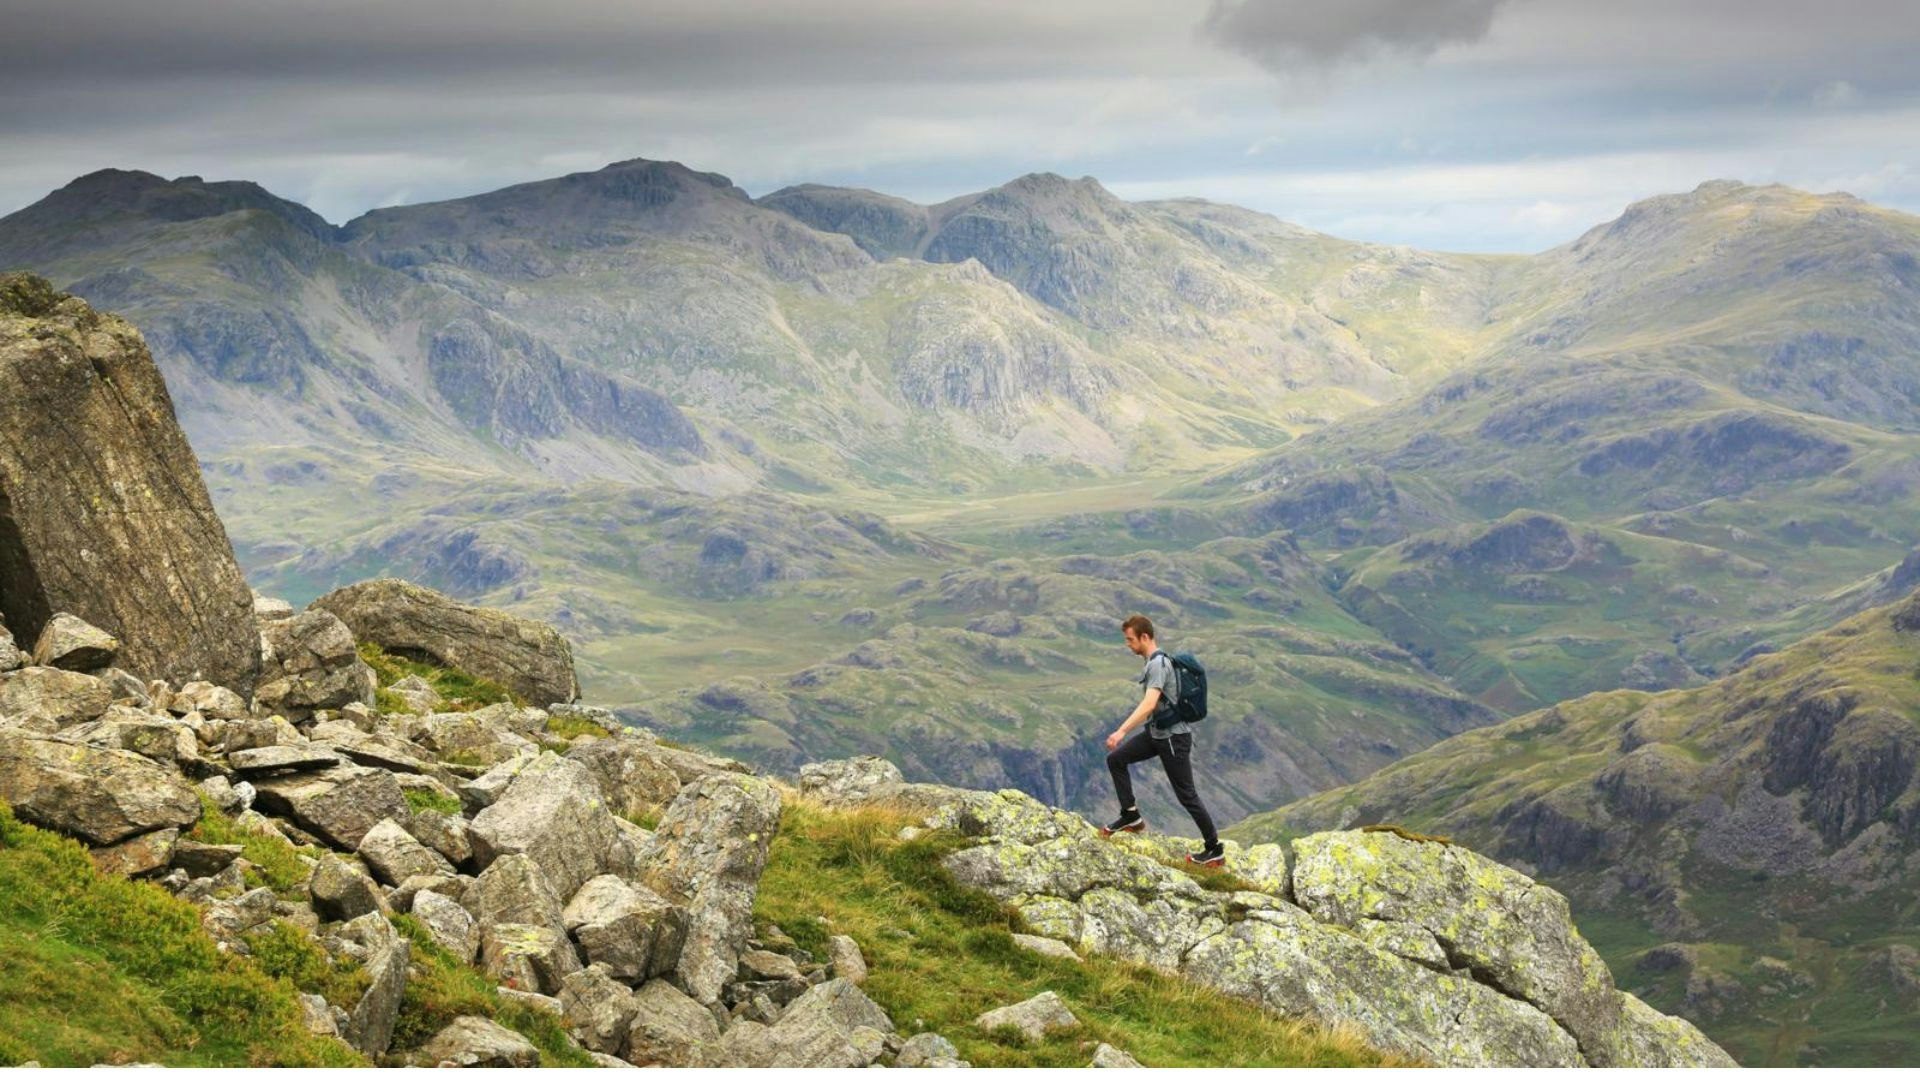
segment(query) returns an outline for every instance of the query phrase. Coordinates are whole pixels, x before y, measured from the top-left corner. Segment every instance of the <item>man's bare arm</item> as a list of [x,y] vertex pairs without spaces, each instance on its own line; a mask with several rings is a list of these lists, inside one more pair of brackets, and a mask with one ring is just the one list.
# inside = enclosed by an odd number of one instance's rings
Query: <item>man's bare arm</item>
[[1161,697],[1161,690],[1150,687],[1145,691],[1141,702],[1117,730],[1108,737],[1106,744],[1109,750],[1116,749],[1121,740],[1147,720],[1151,716]]

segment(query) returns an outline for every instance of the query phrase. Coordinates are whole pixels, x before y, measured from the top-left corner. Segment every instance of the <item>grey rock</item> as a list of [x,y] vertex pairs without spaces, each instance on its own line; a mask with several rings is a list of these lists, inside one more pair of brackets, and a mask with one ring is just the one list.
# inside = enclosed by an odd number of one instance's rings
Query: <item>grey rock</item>
[[1049,938],[1015,932],[1012,937],[1016,946],[1047,956],[1075,962],[1083,962],[1081,957],[1070,947],[1059,941]]
[[373,706],[377,681],[372,669],[360,659],[352,632],[340,620],[327,612],[310,610],[292,618],[266,624],[260,633],[272,655],[263,665],[253,696],[261,708],[283,714],[296,722],[308,718],[316,709],[337,709],[351,703]]
[[430,750],[443,761],[457,760],[469,764],[491,767],[538,753],[538,746],[511,728],[500,713],[477,710],[473,712],[434,713],[425,716],[401,718],[399,729],[406,739]]
[[179,829],[168,828],[132,837],[110,846],[93,849],[90,854],[97,868],[103,873],[131,877],[151,875],[167,868],[179,839]]
[[33,651],[33,664],[80,672],[89,672],[112,666],[121,644],[114,636],[67,612],[57,612],[44,624]]
[[479,965],[493,979],[517,989],[532,990],[548,994],[559,994],[566,977],[581,968],[578,956],[563,931],[547,926],[502,922],[482,927]]
[[256,590],[253,594],[252,610],[257,621],[262,623],[279,621],[293,617],[296,611],[291,603],[282,599],[268,597],[260,594]]
[[4,624],[0,624],[0,673],[10,672],[22,666],[27,658],[19,648],[11,633]]
[[358,639],[373,642],[392,652],[425,657],[438,666],[454,668],[493,681],[537,705],[574,701],[580,696],[570,645],[553,626],[502,611],[463,604],[431,589],[391,578],[353,584],[321,597],[309,607],[335,613],[349,625]]
[[393,683],[387,688],[389,692],[403,699],[413,712],[425,714],[433,712],[445,704],[444,698],[432,685],[418,675],[410,675]]
[[183,870],[192,878],[208,877],[219,873],[224,870],[243,854],[244,848],[240,845],[213,845],[182,838],[174,847],[171,856],[171,865]]
[[420,874],[407,877],[387,893],[387,899],[395,911],[410,912],[417,897],[426,893],[435,893],[458,902],[464,897],[471,880],[443,874]]
[[739,964],[739,978],[751,980],[768,980],[799,979],[801,974],[797,964],[790,957],[758,949],[749,949],[742,954]]
[[668,753],[653,740],[629,732],[617,732],[612,738],[594,740],[571,747],[565,757],[587,766],[611,809],[618,814],[654,813],[667,806],[678,794],[684,782]]
[[894,1029],[889,1017],[856,987],[842,978],[814,987],[788,1007],[775,1025],[768,1027],[752,1021],[736,1021],[710,1050],[704,1064],[756,1067],[864,1067],[875,1062],[886,1050],[886,1037]]
[[190,727],[169,717],[160,717],[126,706],[116,705],[110,707],[99,719],[66,728],[55,735],[56,739],[131,751],[162,765],[183,769],[193,769],[200,760],[199,743]]
[[476,1016],[463,1016],[456,1019],[431,1038],[414,1053],[413,1060],[420,1065],[448,1065],[465,1068],[537,1068],[540,1064],[539,1049],[523,1036],[488,1019]]
[[149,683],[119,668],[108,668],[95,674],[108,688],[116,704],[126,704],[142,710],[155,710]]
[[198,712],[208,719],[235,720],[250,717],[247,701],[231,689],[202,680],[189,682],[172,694],[168,708],[178,714]]
[[258,805],[270,813],[287,818],[339,850],[355,850],[368,830],[383,819],[403,819],[411,813],[403,794],[392,775],[382,770],[344,765],[320,772],[264,776],[254,779]]
[[297,998],[301,1013],[301,1022],[304,1029],[314,1036],[338,1037],[340,1033],[332,1008],[323,997],[317,994],[301,993]]
[[1129,1054],[1103,1042],[1096,1049],[1091,1062],[1091,1067],[1100,1068],[1139,1068],[1144,1066]]
[[614,1055],[624,1053],[630,1026],[637,1008],[632,989],[615,980],[603,965],[595,964],[566,976],[558,996],[577,1042],[590,1051]]
[[834,975],[843,978],[856,985],[863,983],[868,975],[868,967],[858,943],[848,935],[832,935],[828,941],[828,956]]
[[538,863],[529,855],[515,854],[500,858],[479,875],[467,889],[461,901],[482,929],[497,923],[521,923],[548,927],[564,935],[563,909],[557,894]]
[[614,978],[634,985],[674,970],[686,938],[687,913],[643,885],[630,883],[612,875],[602,875],[585,883],[563,910],[563,921],[590,964],[605,965]]
[[922,1032],[907,1039],[896,1055],[895,1066],[905,1068],[971,1068],[970,1064],[959,1057],[958,1049],[951,1041],[934,1032]]
[[517,1004],[527,1008],[543,1012],[557,1018],[564,1018],[564,1012],[560,1002],[553,996],[501,986],[495,991],[502,1001]]
[[113,693],[105,683],[90,675],[53,668],[36,666],[0,673],[0,723],[0,727],[11,725],[44,734],[96,719],[112,705]]
[[724,985],[734,977],[739,956],[752,929],[753,898],[780,814],[780,797],[767,780],[731,774],[714,774],[684,788],[661,819],[641,860],[642,882],[669,899],[684,900],[689,916],[687,939],[676,969],[679,983],[701,1002],[716,1002]]
[[0,617],[21,641],[34,640],[55,612],[69,612],[120,639],[119,664],[145,678],[204,678],[244,691],[251,689],[259,658],[250,610],[251,596],[175,412],[165,381],[135,328],[74,298],[59,298],[41,279],[15,274],[6,291],[26,288],[43,300],[0,316],[0,492],[0,536],[8,537],[0,568]]
[[1042,1039],[1050,1032],[1077,1027],[1081,1023],[1054,991],[1046,991],[1020,1003],[989,1011],[976,1018],[975,1024],[986,1031],[1006,1025],[1015,1028],[1029,1039]]
[[243,774],[289,770],[309,770],[329,768],[341,764],[341,758],[327,747],[311,744],[270,746],[233,751],[228,756],[228,764],[236,772]]
[[337,936],[358,945],[366,957],[363,965],[370,979],[368,987],[350,1011],[350,1017],[341,1035],[351,1045],[369,1055],[383,1054],[389,1047],[407,982],[411,947],[380,912],[372,912],[354,919],[339,930]]
[[78,837],[95,846],[112,844],[132,836],[161,829],[189,827],[199,819],[202,807],[194,790],[173,771],[132,752],[58,741],[12,729],[0,729],[0,798],[24,821]]
[[456,814],[449,814],[430,809],[415,810],[406,827],[414,837],[454,866],[464,866],[472,857],[472,848],[466,819]]
[[250,783],[244,782],[234,783],[224,776],[216,774],[201,781],[197,786],[224,814],[237,815],[250,810],[256,791]]
[[[202,904],[201,925],[216,944],[226,950],[245,955],[250,951],[245,939],[249,934],[267,927],[276,915],[276,899],[271,888],[261,887],[241,894],[230,900],[217,898],[193,901]],[[240,864],[236,863],[232,869],[237,870]],[[183,893],[183,898],[192,898]]]
[[609,869],[610,853],[618,847],[620,831],[588,769],[578,763],[546,753],[525,767],[494,802],[474,816],[469,829],[475,863],[484,867],[503,855],[524,853],[536,860],[558,893],[570,897],[583,883]]
[[422,844],[392,819],[384,819],[366,832],[357,850],[376,878],[386,884],[396,886],[412,876],[454,876],[455,870],[447,860]]
[[687,1067],[702,1064],[702,1049],[720,1037],[720,1027],[709,1010],[666,981],[657,979],[642,985],[633,996],[634,1013],[628,1032],[625,1055],[628,1061],[639,1066]]
[[375,883],[355,865],[331,852],[322,856],[309,877],[308,889],[315,911],[321,918],[332,921],[348,921],[360,918],[370,913],[383,912],[387,906]]

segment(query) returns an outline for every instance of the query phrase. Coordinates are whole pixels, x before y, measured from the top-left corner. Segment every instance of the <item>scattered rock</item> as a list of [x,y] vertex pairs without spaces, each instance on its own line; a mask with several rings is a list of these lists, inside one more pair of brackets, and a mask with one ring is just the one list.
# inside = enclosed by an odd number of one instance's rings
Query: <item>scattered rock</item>
[[279,621],[292,618],[296,611],[291,603],[282,599],[267,597],[255,591],[253,595],[253,610],[256,621],[262,623]]
[[603,965],[596,964],[565,976],[558,997],[577,1041],[589,1051],[614,1055],[623,1053],[636,1008],[633,991],[615,980]]
[[1025,1001],[984,1013],[975,1020],[976,1025],[987,1030],[1002,1026],[1010,1026],[1016,1028],[1029,1039],[1040,1039],[1050,1032],[1079,1026],[1079,1021],[1054,991],[1047,991]]
[[612,875],[601,875],[585,883],[563,910],[563,921],[590,964],[604,965],[614,978],[634,985],[674,970],[686,937],[687,913],[643,885],[632,884]]
[[249,717],[250,713],[245,699],[232,690],[206,681],[192,681],[172,693],[168,706],[177,716],[196,711],[208,719],[237,720]]
[[312,744],[296,745],[269,746],[235,751],[228,755],[228,764],[236,772],[243,774],[292,770],[308,770],[330,768],[342,763],[340,757],[326,747]]
[[355,920],[370,913],[383,911],[386,906],[384,899],[371,879],[350,862],[331,853],[322,856],[309,878],[308,887],[316,913],[323,919],[335,921]]
[[93,849],[90,854],[97,868],[103,873],[134,877],[152,874],[167,868],[172,857],[179,835],[179,829],[169,828],[133,837],[111,846]]
[[372,707],[378,682],[373,671],[360,659],[352,632],[340,620],[327,612],[310,610],[292,618],[264,625],[261,635],[272,655],[263,665],[254,697],[259,707],[282,714],[297,722],[310,717],[315,709],[337,709],[354,702]]
[[437,892],[425,891],[416,894],[412,899],[411,914],[428,932],[436,942],[462,963],[472,963],[479,948],[479,934],[472,917],[458,902]]
[[1096,1049],[1091,1062],[1091,1067],[1100,1068],[1139,1068],[1144,1066],[1129,1054],[1103,1042]]
[[308,609],[330,611],[345,621],[359,640],[374,642],[388,652],[459,670],[493,681],[536,705],[574,701],[580,696],[570,646],[552,625],[493,609],[468,606],[433,590],[389,577],[348,586],[316,599]]
[[396,886],[413,876],[454,876],[455,870],[447,860],[422,844],[392,819],[384,819],[364,834],[357,850],[377,879],[391,886]]
[[387,688],[389,692],[401,698],[412,711],[423,714],[433,712],[445,703],[444,698],[431,684],[418,675],[408,675],[392,684]]
[[687,938],[676,969],[679,983],[699,1002],[716,1002],[724,985],[735,976],[739,956],[752,929],[753,899],[780,811],[780,797],[771,784],[760,778],[716,773],[684,788],[659,823],[641,860],[640,873],[645,884],[668,898],[684,900],[689,919]]
[[390,773],[382,770],[343,764],[321,772],[268,776],[254,779],[258,804],[269,812],[288,819],[340,850],[355,850],[369,829],[385,818],[402,819],[411,814],[401,789]]
[[720,1037],[720,1027],[709,1010],[666,981],[657,979],[642,985],[633,997],[634,1010],[625,1055],[628,1061],[639,1066],[689,1067],[699,1064],[703,1047]]
[[495,802],[475,815],[469,827],[475,862],[484,867],[506,854],[524,853],[534,858],[560,896],[570,896],[588,880],[610,869],[609,855],[618,845],[620,832],[588,770],[577,762],[545,753],[522,770]]
[[114,636],[71,614],[59,611],[43,627],[33,651],[33,664],[78,672],[90,672],[112,666],[121,644]]
[[579,959],[564,933],[554,927],[513,923],[496,923],[481,929],[480,965],[491,978],[517,989],[527,989],[549,994],[559,993],[567,976],[580,969]]
[[868,976],[868,968],[858,943],[848,935],[832,935],[828,941],[828,956],[834,975],[843,978],[856,985],[863,983]]
[[907,1039],[896,1055],[895,1066],[905,1068],[971,1068],[970,1064],[960,1058],[957,1048],[951,1041],[940,1035],[932,1032],[924,1032]]
[[113,693],[105,683],[90,675],[35,665],[0,674],[0,719],[0,727],[11,725],[44,734],[96,719],[112,705]]
[[384,1054],[390,1043],[408,978],[410,945],[379,912],[372,912],[354,919],[338,930],[337,937],[357,945],[365,954],[363,966],[370,979],[368,987],[354,1007],[341,1035],[347,1042],[368,1055]]
[[1016,933],[1011,936],[1017,946],[1044,955],[1078,963],[1083,962],[1081,957],[1070,947],[1059,941],[1049,938],[1026,934]]
[[24,821],[75,836],[97,846],[109,845],[142,833],[191,826],[199,819],[202,807],[196,794],[176,773],[132,752],[65,742],[0,727],[0,798]]
[[171,854],[171,865],[183,870],[192,878],[208,877],[219,873],[224,870],[243,854],[244,848],[240,845],[211,845],[188,839],[180,839],[175,845]]
[[27,659],[4,624],[0,624],[0,673],[10,672],[22,666]]
[[519,1034],[483,1017],[462,1015],[435,1035],[415,1053],[414,1058],[420,1065],[445,1064],[459,1067],[534,1068],[540,1066],[540,1053],[535,1045]]

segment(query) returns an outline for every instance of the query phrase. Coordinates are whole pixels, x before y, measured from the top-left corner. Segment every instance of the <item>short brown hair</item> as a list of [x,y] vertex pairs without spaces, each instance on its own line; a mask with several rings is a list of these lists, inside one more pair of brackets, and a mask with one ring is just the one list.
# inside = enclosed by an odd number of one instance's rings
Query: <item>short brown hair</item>
[[1122,623],[1122,632],[1131,631],[1135,637],[1143,637],[1158,640],[1151,619],[1142,614],[1133,614]]

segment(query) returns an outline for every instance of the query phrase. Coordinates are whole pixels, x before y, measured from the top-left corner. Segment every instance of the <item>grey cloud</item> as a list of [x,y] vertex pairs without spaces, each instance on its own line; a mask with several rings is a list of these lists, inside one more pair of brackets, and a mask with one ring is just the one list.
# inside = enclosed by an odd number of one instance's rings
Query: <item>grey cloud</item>
[[1207,38],[1285,74],[1301,66],[1325,67],[1386,52],[1424,56],[1449,43],[1471,42],[1485,37],[1503,0],[1226,0],[1214,0],[1202,27]]

